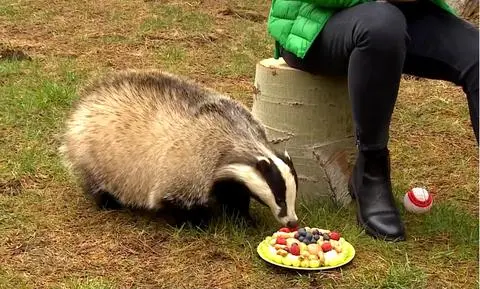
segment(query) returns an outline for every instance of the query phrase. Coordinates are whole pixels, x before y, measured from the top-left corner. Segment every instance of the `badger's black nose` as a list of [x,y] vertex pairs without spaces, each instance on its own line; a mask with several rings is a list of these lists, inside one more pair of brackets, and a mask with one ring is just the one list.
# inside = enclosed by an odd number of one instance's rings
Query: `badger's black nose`
[[288,221],[287,223],[287,227],[292,228],[296,228],[298,224],[297,221]]

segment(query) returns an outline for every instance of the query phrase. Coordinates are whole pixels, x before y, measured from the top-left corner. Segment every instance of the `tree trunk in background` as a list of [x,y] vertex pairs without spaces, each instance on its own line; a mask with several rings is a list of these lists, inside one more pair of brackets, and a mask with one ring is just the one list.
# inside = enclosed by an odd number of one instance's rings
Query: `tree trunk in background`
[[477,0],[466,0],[463,5],[461,13],[462,17],[463,17],[468,20],[477,22],[474,24],[478,24],[479,3],[479,1]]
[[479,18],[479,0],[446,0],[448,4],[452,6],[458,13],[461,17],[468,21],[472,22],[474,25],[478,27],[479,23],[478,24]]

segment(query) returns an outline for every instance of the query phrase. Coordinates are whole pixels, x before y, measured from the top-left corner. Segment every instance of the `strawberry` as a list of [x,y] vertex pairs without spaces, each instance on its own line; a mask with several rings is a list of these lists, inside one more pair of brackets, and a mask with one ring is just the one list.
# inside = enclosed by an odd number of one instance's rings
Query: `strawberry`
[[299,256],[300,254],[300,247],[297,245],[299,244],[293,243],[289,250],[289,252],[293,255]]
[[337,241],[339,240],[341,236],[340,237],[340,233],[334,231],[329,233],[329,238],[333,240],[337,240]]
[[278,237],[276,243],[282,245],[286,245],[286,239],[282,237]]
[[332,250],[332,246],[330,242],[324,242],[321,246],[323,252],[327,252],[331,250]]
[[279,232],[290,233],[290,229],[286,227],[282,228],[279,230]]

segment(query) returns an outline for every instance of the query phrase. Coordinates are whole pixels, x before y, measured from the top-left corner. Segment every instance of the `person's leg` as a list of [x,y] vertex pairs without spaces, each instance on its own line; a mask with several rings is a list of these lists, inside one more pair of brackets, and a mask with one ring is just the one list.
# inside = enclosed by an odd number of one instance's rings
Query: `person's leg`
[[477,144],[479,140],[478,132],[479,128],[479,30],[471,24],[440,9],[432,4],[427,2],[417,9],[416,16],[421,12],[421,17],[412,16],[408,23],[408,32],[412,39],[407,51],[407,55],[404,66],[404,72],[413,75],[426,78],[443,80],[451,82],[462,87],[466,95],[470,114],[470,118]]
[[401,11],[390,3],[376,2],[358,5],[341,11],[332,16],[304,59],[299,59],[287,51],[282,51],[281,54],[289,66],[316,74],[348,74],[349,93],[352,103],[352,111],[357,134],[359,149],[364,150],[373,150],[385,148],[388,142],[389,129],[390,121],[397,95],[407,46],[409,39],[406,27],[406,21]]
[[387,147],[391,117],[396,99],[409,39],[405,17],[399,9],[388,3],[373,2],[358,5],[341,11],[332,16],[304,59],[300,59],[283,50],[282,56],[290,66],[316,74],[346,74],[348,78],[349,91],[359,153],[352,175],[350,189],[352,196],[356,199],[358,220],[370,235],[391,240],[401,240],[405,238],[404,227],[394,202],[391,185],[389,155]]

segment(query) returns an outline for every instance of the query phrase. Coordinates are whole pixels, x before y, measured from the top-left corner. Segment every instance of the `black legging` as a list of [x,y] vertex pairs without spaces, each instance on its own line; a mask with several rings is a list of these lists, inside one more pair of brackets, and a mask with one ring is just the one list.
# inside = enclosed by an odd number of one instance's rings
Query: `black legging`
[[467,97],[471,120],[478,145],[479,98],[479,30],[467,22],[444,11],[425,0],[419,2],[395,4],[380,2],[370,2],[339,11],[331,17],[303,60],[286,51],[281,51],[282,56],[289,66],[313,73],[336,74],[347,74],[349,89],[357,135],[359,150],[381,149],[387,147],[391,118],[396,100],[402,72],[422,77],[449,81],[461,86]]

